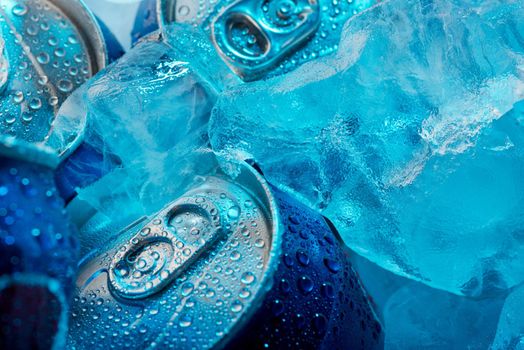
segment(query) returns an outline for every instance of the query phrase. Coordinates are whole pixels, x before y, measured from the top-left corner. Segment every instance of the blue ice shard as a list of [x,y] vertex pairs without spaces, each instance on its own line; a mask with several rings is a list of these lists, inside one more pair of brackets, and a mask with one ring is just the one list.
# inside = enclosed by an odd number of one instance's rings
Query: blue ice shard
[[518,102],[524,99],[524,3],[520,1],[406,0],[384,2],[352,18],[345,24],[337,53],[305,64],[287,75],[244,85],[225,92],[218,103],[210,125],[211,141],[216,152],[232,159],[249,157],[257,160],[270,180],[295,191],[330,218],[340,230],[347,244],[359,253],[391,271],[457,294],[484,295],[511,287],[524,281],[524,115]]
[[524,301],[524,287],[521,286],[512,291],[512,292],[506,299],[499,318],[497,332],[494,340],[491,346],[491,349],[496,350],[516,350],[524,348],[524,316],[522,313],[522,309]]

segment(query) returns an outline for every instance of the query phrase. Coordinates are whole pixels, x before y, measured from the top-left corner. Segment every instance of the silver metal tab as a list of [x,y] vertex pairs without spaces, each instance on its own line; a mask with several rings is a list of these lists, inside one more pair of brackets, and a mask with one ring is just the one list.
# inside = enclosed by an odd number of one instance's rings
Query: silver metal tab
[[212,40],[226,61],[236,73],[246,80],[253,80],[276,67],[283,59],[287,57],[305,42],[318,29],[320,22],[320,10],[317,0],[268,0],[260,1],[244,0],[229,7],[214,20],[212,26]]
[[[217,170],[208,176],[196,177],[188,191],[183,191],[184,195],[145,220],[129,226],[85,258],[80,265],[74,301],[71,312],[72,316],[68,347],[77,348],[104,349],[109,338],[115,348],[141,347],[146,348],[208,349],[221,347],[248,321],[270,289],[281,252],[282,230],[277,207],[266,181],[252,168],[243,166],[234,180]],[[95,231],[90,236],[97,236]]]
[[174,279],[182,273],[219,239],[223,232],[220,221],[219,210],[213,203],[204,196],[183,197],[158,214],[149,222],[124,245],[119,249],[114,258],[109,269],[109,280],[116,293],[122,297],[134,299],[144,298],[161,290]]

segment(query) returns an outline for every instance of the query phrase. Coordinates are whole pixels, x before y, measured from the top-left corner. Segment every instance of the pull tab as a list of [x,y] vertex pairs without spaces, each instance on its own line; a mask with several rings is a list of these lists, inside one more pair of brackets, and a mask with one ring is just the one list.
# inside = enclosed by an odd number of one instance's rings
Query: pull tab
[[9,63],[7,55],[7,51],[5,47],[5,40],[1,37],[2,34],[0,30],[0,94],[2,94],[6,87],[7,86],[9,69]]
[[124,245],[119,250],[115,255],[110,265],[109,272],[109,281],[114,290],[119,296],[129,299],[139,299],[147,297],[160,291],[183,272],[217,241],[223,235],[219,209],[207,198],[203,196],[182,197],[170,207],[160,212]]
[[312,36],[318,28],[320,23],[320,11],[318,0],[270,0],[260,1],[244,0],[233,5],[225,10],[212,24],[212,38],[216,46],[223,57],[236,73],[246,80],[254,80],[264,73],[276,67],[282,59],[291,54]]

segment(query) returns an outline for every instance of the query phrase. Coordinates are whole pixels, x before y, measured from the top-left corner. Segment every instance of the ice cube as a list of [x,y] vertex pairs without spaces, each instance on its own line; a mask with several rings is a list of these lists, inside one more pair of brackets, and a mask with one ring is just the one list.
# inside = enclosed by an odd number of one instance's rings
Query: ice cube
[[524,287],[520,286],[511,293],[507,298],[499,318],[496,336],[491,347],[494,350],[515,350],[524,349],[524,316],[522,313],[522,309],[524,301]]
[[411,284],[400,289],[389,298],[384,311],[386,335],[385,344],[385,349],[392,350],[419,349],[488,349],[495,335],[498,317],[503,304],[503,297],[477,300],[428,287],[413,281]]
[[524,98],[524,4],[520,1],[407,0],[384,2],[352,18],[345,25],[337,53],[308,63],[287,75],[244,85],[225,92],[220,98],[210,124],[211,141],[216,152],[231,159],[250,157],[257,160],[270,180],[296,192],[334,221],[350,248],[391,271],[457,294],[472,295],[495,294],[524,280],[524,143],[524,116],[513,106]]
[[[60,187],[76,187],[77,197],[74,201],[82,203],[77,212],[86,214],[90,205],[97,213],[97,230],[88,231],[97,233],[105,230],[104,218],[111,223],[111,231],[142,216],[159,210],[169,201],[183,193],[196,176],[206,174],[212,163],[205,160],[212,154],[208,146],[207,123],[217,95],[225,83],[239,81],[222,62],[207,39],[195,29],[177,25],[163,34],[172,42],[172,46],[163,41],[152,40],[141,43],[78,90],[64,103],[54,124],[53,134],[45,141],[50,146],[69,158],[61,165],[58,176]],[[84,253],[105,237],[92,237],[81,234],[81,243]],[[85,222],[77,221],[81,227]]]

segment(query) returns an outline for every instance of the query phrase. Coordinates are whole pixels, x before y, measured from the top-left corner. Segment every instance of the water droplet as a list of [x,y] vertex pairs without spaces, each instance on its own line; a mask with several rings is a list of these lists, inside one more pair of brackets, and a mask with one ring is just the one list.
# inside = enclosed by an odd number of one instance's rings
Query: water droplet
[[237,313],[243,310],[243,305],[239,300],[235,300],[231,305],[231,311]]
[[271,306],[271,310],[274,316],[277,317],[281,315],[284,311],[284,305],[279,299],[273,301]]
[[16,117],[14,115],[10,114],[7,114],[5,118],[5,122],[9,125],[13,124],[16,120]]
[[182,286],[182,296],[186,297],[192,293],[194,289],[194,285],[192,283],[188,282]]
[[77,44],[78,42],[78,40],[75,35],[70,35],[68,38],[68,42],[71,44]]
[[37,110],[41,108],[42,106],[42,100],[41,102],[40,98],[32,98],[29,103],[29,107],[34,110]]
[[304,251],[300,250],[298,252],[297,250],[296,256],[299,263],[304,266],[308,266],[310,262],[310,258],[309,257]]
[[50,36],[48,40],[48,44],[52,46],[56,46],[58,43],[58,39],[56,37],[52,36]]
[[329,258],[325,258],[324,261],[325,266],[327,267],[330,272],[335,273],[339,272],[340,271],[342,267],[340,263],[337,261]]
[[262,239],[257,239],[255,242],[255,247],[259,248],[263,248],[265,245],[265,241]]
[[241,277],[241,279],[242,283],[246,284],[250,284],[254,282],[256,278],[255,277],[253,273],[249,272],[245,272]]
[[54,106],[58,105],[59,99],[58,101],[58,97],[54,96],[53,96],[49,98],[49,102],[48,100],[50,106]]
[[58,82],[58,86],[59,90],[65,93],[69,92],[73,89],[73,85],[71,81],[66,79],[63,79]]
[[303,276],[299,278],[298,283],[299,290],[304,294],[306,295],[312,292],[314,285],[313,281],[307,276]]
[[227,215],[230,219],[234,219],[234,220],[238,218],[240,214],[240,208],[237,206],[233,206],[227,211]]
[[46,52],[42,52],[38,54],[36,58],[37,58],[37,61],[41,64],[45,64],[49,63],[50,58],[48,54]]
[[325,297],[329,299],[333,299],[335,297],[335,293],[334,288],[332,284],[328,282],[324,282],[321,286],[321,294]]
[[230,257],[232,261],[237,261],[241,258],[241,254],[237,251],[236,250],[231,253]]
[[65,51],[66,50],[62,48],[58,48],[54,50],[54,55],[58,57],[64,57],[66,53]]
[[239,293],[239,297],[243,299],[247,299],[248,298],[252,295],[251,294],[250,290],[244,287],[244,288],[241,289]]
[[26,15],[28,11],[28,7],[26,5],[22,4],[16,4],[12,9],[12,13],[17,16],[22,16]]
[[24,95],[22,91],[16,91],[13,96],[13,100],[16,104],[20,104],[24,99]]
[[179,321],[179,326],[185,328],[191,326],[192,322],[191,316],[185,315],[181,317]]
[[324,315],[320,314],[315,314],[312,321],[313,327],[317,335],[322,335],[326,332],[327,328],[327,319]]

